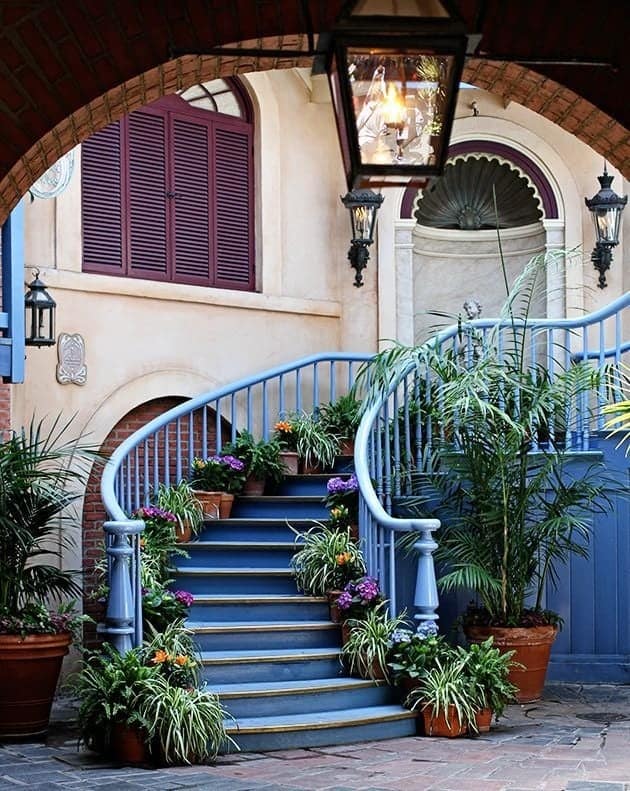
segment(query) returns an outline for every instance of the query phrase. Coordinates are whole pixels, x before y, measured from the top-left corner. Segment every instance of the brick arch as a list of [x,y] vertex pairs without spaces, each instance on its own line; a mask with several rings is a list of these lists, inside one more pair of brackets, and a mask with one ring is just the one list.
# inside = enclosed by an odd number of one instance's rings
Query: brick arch
[[466,60],[462,80],[499,96],[506,102],[514,101],[543,116],[573,135],[599,153],[626,177],[630,179],[630,132],[616,120],[576,93],[551,79],[518,64],[474,58]]
[[[164,95],[205,80],[254,71],[312,65],[312,59],[306,54],[302,57],[280,58],[248,56],[185,56],[164,63],[118,85],[64,119],[48,132],[19,159],[0,182],[0,224],[35,180],[61,156],[90,135],[128,113]],[[469,59],[466,64],[463,77],[465,81],[498,95],[505,101],[515,101],[551,120],[600,153],[625,176],[630,178],[630,132],[608,115],[569,89],[550,79],[515,63]],[[304,49],[306,45],[303,35],[266,38],[242,44],[258,47]]]

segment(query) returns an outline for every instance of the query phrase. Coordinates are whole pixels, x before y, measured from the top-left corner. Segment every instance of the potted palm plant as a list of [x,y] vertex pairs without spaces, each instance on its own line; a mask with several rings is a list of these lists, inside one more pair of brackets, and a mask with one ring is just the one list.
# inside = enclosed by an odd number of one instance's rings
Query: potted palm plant
[[277,438],[256,440],[248,430],[242,430],[237,433],[235,441],[224,447],[224,452],[234,456],[242,461],[245,465],[246,478],[242,494],[251,495],[263,495],[267,482],[273,484],[279,484],[285,473],[286,469],[281,458],[281,444]]
[[26,737],[46,733],[51,706],[63,659],[83,620],[68,604],[52,611],[47,607],[50,602],[82,594],[73,572],[59,568],[55,561],[72,542],[71,529],[79,523],[71,507],[79,498],[91,464],[97,455],[80,444],[80,438],[68,438],[71,421],[65,422],[58,416],[47,429],[42,421],[35,421],[0,444],[0,736]]
[[502,311],[510,332],[507,339],[496,331],[475,340],[474,353],[467,360],[455,351],[442,354],[430,345],[407,350],[399,348],[385,353],[371,372],[376,381],[390,382],[411,364],[425,366],[423,374],[438,384],[440,396],[431,406],[439,411],[440,433],[433,437],[434,451],[426,468],[420,470],[415,488],[422,494],[415,513],[438,516],[443,521],[437,558],[447,571],[438,582],[443,591],[472,590],[479,603],[463,616],[468,638],[481,643],[492,633],[495,647],[516,651],[509,679],[519,687],[519,701],[536,700],[541,694],[551,647],[559,626],[559,616],[544,609],[545,587],[556,580],[559,566],[572,554],[586,556],[592,515],[604,512],[611,504],[604,492],[609,482],[600,462],[576,472],[563,434],[558,443],[551,431],[548,446],[532,453],[532,441],[541,426],[550,427],[550,416],[569,413],[569,405],[587,399],[599,386],[601,376],[586,363],[578,363],[563,371],[556,360],[553,379],[532,360],[525,332],[529,309],[517,317],[515,305],[531,305],[538,279],[544,279],[545,259],[539,256],[530,262]]

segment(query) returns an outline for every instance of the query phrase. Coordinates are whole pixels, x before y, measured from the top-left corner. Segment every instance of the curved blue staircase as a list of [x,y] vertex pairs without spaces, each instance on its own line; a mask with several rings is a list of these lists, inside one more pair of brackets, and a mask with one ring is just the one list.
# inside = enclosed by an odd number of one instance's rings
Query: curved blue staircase
[[236,498],[231,519],[206,521],[203,532],[186,546],[190,557],[176,559],[175,586],[195,594],[188,625],[194,633],[203,662],[203,677],[210,689],[217,692],[233,720],[227,722],[227,730],[242,750],[257,751],[347,743],[412,735],[416,732],[415,715],[400,706],[391,687],[347,676],[340,662],[340,627],[330,621],[327,599],[299,594],[290,570],[290,559],[295,550],[293,530],[307,530],[316,520],[328,518],[323,502],[327,476],[288,476],[275,496]]

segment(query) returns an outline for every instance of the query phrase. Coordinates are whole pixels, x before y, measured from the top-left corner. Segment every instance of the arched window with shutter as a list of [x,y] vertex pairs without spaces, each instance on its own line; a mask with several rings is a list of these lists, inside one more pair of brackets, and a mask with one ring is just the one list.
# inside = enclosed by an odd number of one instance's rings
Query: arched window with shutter
[[111,275],[243,290],[254,290],[253,189],[253,133],[249,104],[233,82],[217,80],[153,102],[94,135],[82,144],[82,203],[83,271]]

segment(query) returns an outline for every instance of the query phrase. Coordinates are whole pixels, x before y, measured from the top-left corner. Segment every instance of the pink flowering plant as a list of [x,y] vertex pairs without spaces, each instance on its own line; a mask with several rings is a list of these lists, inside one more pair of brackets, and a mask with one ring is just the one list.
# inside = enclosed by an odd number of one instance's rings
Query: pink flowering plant
[[382,594],[377,580],[370,576],[362,576],[361,578],[348,582],[345,586],[341,594],[337,597],[336,603],[341,615],[344,620],[350,618],[360,619],[364,617],[367,611],[374,608],[380,604],[383,600]]
[[191,480],[193,487],[205,491],[218,491],[237,494],[241,491],[245,483],[246,471],[244,462],[232,455],[226,454],[224,455],[214,455],[205,459],[195,458],[192,463]]

